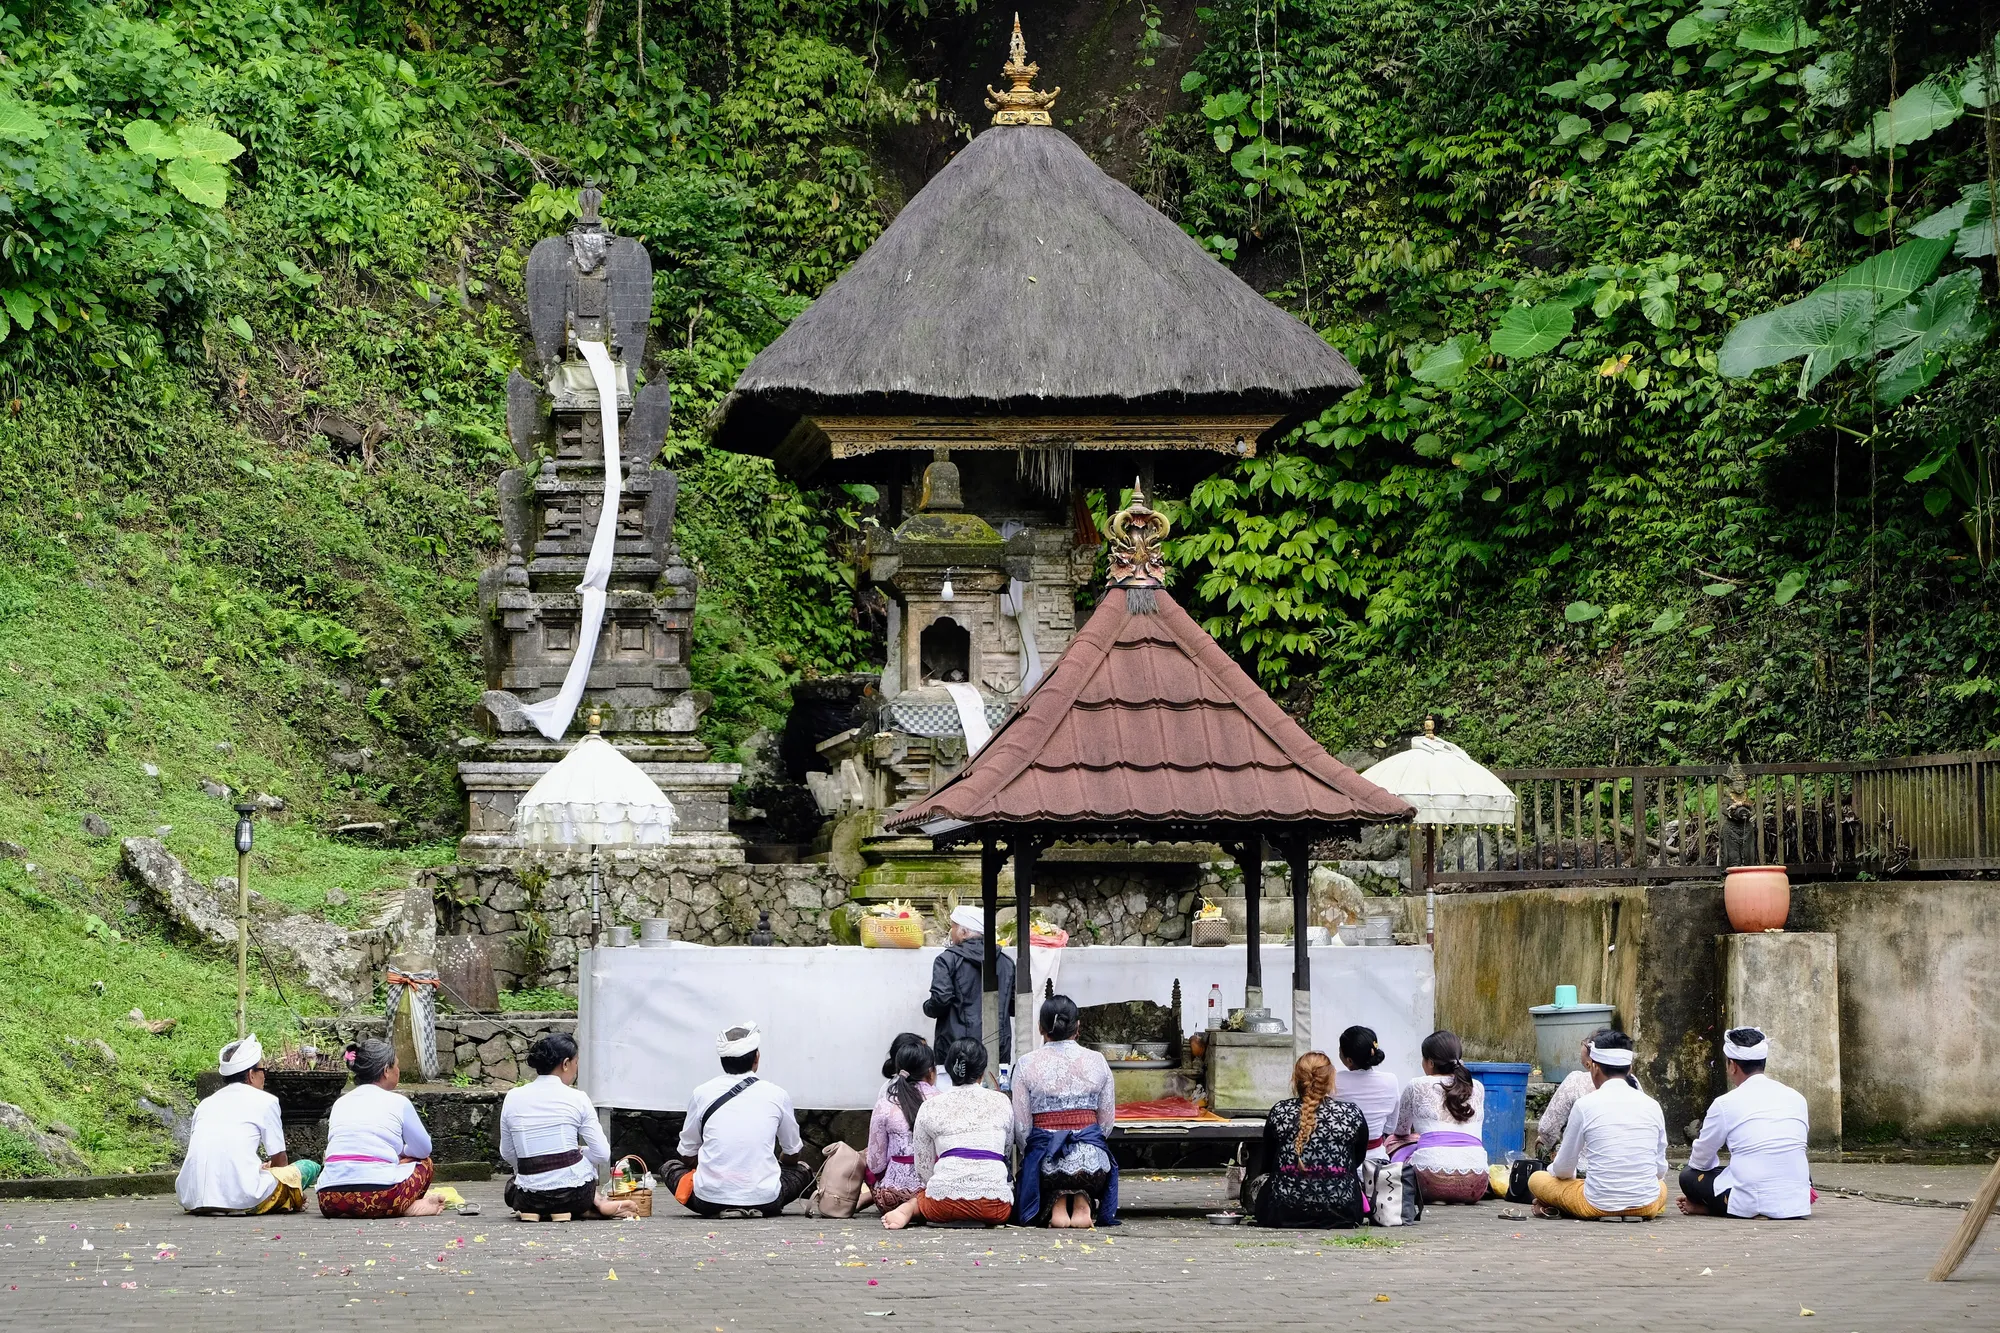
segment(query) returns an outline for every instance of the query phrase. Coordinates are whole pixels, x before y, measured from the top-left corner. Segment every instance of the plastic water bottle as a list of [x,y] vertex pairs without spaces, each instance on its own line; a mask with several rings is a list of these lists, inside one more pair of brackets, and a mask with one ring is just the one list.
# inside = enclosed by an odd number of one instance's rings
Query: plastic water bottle
[[1219,983],[1213,983],[1209,994],[1207,1014],[1207,1030],[1218,1031],[1222,1028],[1224,1015]]

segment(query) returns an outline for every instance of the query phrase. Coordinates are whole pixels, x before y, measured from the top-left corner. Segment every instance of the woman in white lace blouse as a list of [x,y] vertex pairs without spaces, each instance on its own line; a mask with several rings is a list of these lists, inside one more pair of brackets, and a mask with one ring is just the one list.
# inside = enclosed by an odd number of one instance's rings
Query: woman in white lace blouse
[[1429,1035],[1421,1045],[1424,1073],[1406,1085],[1390,1130],[1390,1159],[1415,1166],[1424,1203],[1473,1203],[1485,1197],[1490,1181],[1486,1151],[1482,1142],[1484,1085],[1472,1079],[1462,1059],[1462,1045],[1455,1034],[1442,1030]]
[[883,1216],[884,1228],[901,1229],[916,1221],[1005,1223],[1011,1216],[1014,1203],[1006,1153],[1012,1134],[1012,1108],[1006,1096],[979,1085],[988,1064],[984,1045],[976,1039],[962,1038],[951,1043],[943,1066],[953,1085],[939,1090],[922,1103],[911,1130],[911,1148],[922,1191]]
[[1013,1070],[1012,1097],[1016,1134],[1024,1146],[1016,1189],[1015,1220],[1022,1225],[1087,1228],[1094,1224],[1115,1225],[1117,1172],[1106,1138],[1114,1123],[1116,1099],[1113,1077],[1102,1054],[1078,1045],[1079,1009],[1070,997],[1056,994],[1043,1002],[1038,1021],[1046,1044],[1025,1056]]

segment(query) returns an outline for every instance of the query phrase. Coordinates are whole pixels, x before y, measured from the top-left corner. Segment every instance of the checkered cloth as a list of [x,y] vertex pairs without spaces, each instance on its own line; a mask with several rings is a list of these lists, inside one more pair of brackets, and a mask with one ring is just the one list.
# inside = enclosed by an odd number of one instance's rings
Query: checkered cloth
[[[900,731],[913,735],[931,737],[963,735],[957,708],[949,701],[940,703],[920,702],[891,702],[882,709],[880,725],[883,730]],[[997,730],[1007,717],[1009,709],[1005,703],[988,701],[984,708],[989,727]]]

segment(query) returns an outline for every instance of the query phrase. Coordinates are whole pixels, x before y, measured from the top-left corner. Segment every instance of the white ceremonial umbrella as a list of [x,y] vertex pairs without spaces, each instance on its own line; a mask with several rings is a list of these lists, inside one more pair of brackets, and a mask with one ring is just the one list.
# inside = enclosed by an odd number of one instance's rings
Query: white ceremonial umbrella
[[1464,749],[1435,735],[1435,719],[1426,717],[1424,734],[1412,737],[1409,749],[1391,756],[1370,767],[1360,776],[1408,802],[1416,810],[1413,823],[1426,826],[1424,869],[1427,895],[1426,940],[1434,935],[1434,893],[1431,886],[1437,825],[1509,824],[1515,819],[1518,798],[1504,781],[1471,758]]
[[592,712],[589,732],[522,797],[514,816],[514,828],[525,844],[544,850],[588,848],[591,856],[591,944],[596,945],[600,924],[599,901],[600,851],[606,847],[667,845],[677,816],[670,799],[644,771],[599,734],[600,718]]

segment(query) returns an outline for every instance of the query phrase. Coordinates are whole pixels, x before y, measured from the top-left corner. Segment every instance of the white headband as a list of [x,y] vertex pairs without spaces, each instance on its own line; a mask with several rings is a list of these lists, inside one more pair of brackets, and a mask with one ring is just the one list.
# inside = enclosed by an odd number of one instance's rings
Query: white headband
[[1753,1045],[1741,1046],[1734,1044],[1725,1034],[1723,1045],[1723,1051],[1726,1058],[1738,1061],[1766,1061],[1769,1056],[1769,1041],[1766,1037]]
[[718,1056],[725,1058],[737,1058],[757,1051],[761,1043],[761,1034],[756,1022],[745,1022],[725,1030],[717,1036],[716,1045]]
[[983,910],[968,905],[955,908],[950,915],[951,923],[972,934],[983,936],[985,931]]
[[1589,1048],[1590,1057],[1593,1062],[1607,1068],[1629,1068],[1634,1062],[1635,1052],[1629,1049],[1611,1048],[1601,1048],[1593,1044]]
[[224,1046],[219,1053],[218,1070],[225,1076],[241,1073],[251,1069],[261,1062],[263,1051],[257,1037],[253,1034]]

